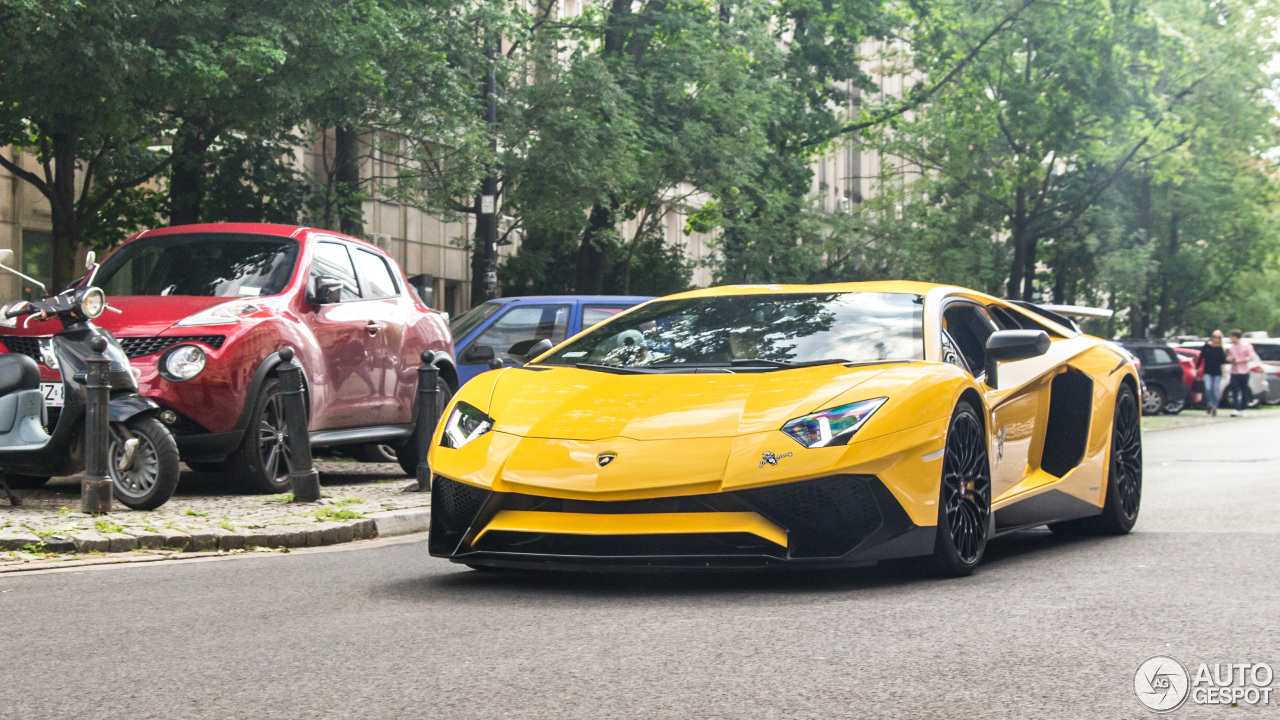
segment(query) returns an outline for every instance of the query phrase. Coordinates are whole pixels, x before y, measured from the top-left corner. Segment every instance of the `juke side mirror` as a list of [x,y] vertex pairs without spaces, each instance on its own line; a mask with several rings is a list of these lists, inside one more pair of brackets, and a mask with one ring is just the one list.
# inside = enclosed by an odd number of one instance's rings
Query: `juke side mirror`
[[312,305],[319,305],[334,304],[340,302],[342,286],[341,280],[330,276],[321,275],[312,279],[311,286],[307,299],[308,303]]
[[989,336],[986,343],[985,363],[986,383],[993,388],[998,388],[997,370],[999,361],[1011,361],[1025,359],[1042,355],[1048,351],[1051,342],[1047,333],[1042,330],[1000,330]]

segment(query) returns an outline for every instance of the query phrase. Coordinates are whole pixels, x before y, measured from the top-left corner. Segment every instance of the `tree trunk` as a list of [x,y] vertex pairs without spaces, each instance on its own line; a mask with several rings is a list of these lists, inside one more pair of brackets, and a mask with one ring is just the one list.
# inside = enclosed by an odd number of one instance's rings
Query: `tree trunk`
[[171,167],[170,194],[170,226],[185,225],[199,223],[204,190],[205,164],[207,151],[216,138],[217,133],[188,120],[183,122],[178,131],[173,148],[174,155]]
[[605,235],[614,227],[614,213],[612,207],[598,203],[592,207],[587,229],[584,231],[577,260],[574,287],[576,295],[602,295],[606,256]]
[[[1160,274],[1161,280],[1160,295],[1158,305],[1159,311],[1156,321],[1156,337],[1163,337],[1167,334],[1174,316],[1173,309],[1175,302],[1173,290],[1173,281],[1163,269]],[[1164,258],[1168,262],[1173,263],[1179,248],[1179,219],[1177,213],[1173,211],[1170,218],[1170,228]]]
[[53,153],[53,182],[50,200],[52,215],[52,279],[51,292],[56,293],[80,274],[77,259],[80,242],[80,225],[76,205],[75,179],[77,162],[76,153],[76,137],[70,133],[51,133]]
[[[497,206],[498,178],[490,166],[486,175],[481,182],[480,196],[475,199],[476,231],[472,259],[471,303],[473,307],[497,297],[497,268],[498,210]],[[484,115],[491,153],[496,157],[498,149],[496,122],[497,108],[495,65],[497,60],[499,38],[492,32],[486,38],[485,53],[488,65],[483,85]]]
[[361,183],[359,149],[359,132],[352,124],[342,124],[335,127],[335,154],[334,169],[335,177],[334,190],[339,219],[339,231],[354,236],[360,236],[363,232],[363,210],[360,195]]
[[1026,229],[1025,225],[1026,211],[1026,199],[1024,191],[1020,186],[1015,192],[1015,206],[1011,221],[1011,237],[1014,253],[1011,264],[1009,279],[1006,288],[1006,297],[1014,299],[1021,297],[1023,275],[1025,264],[1025,255]]

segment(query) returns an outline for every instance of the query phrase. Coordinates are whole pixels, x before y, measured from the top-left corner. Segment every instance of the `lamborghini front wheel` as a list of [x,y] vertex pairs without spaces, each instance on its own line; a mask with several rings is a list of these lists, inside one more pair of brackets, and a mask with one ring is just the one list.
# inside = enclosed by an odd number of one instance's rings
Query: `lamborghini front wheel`
[[968,402],[961,401],[956,407],[946,436],[933,564],[938,574],[951,577],[965,576],[973,572],[984,554],[990,531],[991,480],[987,438],[980,416]]

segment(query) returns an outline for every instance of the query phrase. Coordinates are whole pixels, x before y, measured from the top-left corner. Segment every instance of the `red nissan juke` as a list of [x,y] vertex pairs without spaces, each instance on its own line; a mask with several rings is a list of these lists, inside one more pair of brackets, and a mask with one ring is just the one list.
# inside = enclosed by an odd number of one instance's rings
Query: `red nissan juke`
[[[421,304],[395,261],[375,246],[352,237],[313,228],[259,224],[207,224],[149,230],[132,237],[104,260],[96,280],[120,314],[106,313],[95,322],[115,334],[140,373],[140,392],[161,404],[160,418],[173,431],[183,460],[196,470],[225,470],[247,491],[273,494],[288,489],[289,462],[282,439],[283,423],[281,396],[275,371],[283,345],[294,347],[306,377],[312,446],[380,443],[397,447],[400,465],[411,475],[419,454],[413,446],[417,371],[423,349],[438,351],[441,409],[458,385],[451,338],[445,318]],[[48,330],[34,323],[31,328],[4,328],[0,340],[10,352],[27,354],[39,362],[43,381],[59,379],[40,351]]]

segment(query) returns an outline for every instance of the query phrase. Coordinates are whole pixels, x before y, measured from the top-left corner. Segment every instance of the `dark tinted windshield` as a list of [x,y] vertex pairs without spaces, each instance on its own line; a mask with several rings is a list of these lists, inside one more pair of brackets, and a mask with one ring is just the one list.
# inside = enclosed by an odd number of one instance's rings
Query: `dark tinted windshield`
[[589,364],[628,367],[698,364],[749,364],[750,360],[795,364],[840,360],[852,362],[923,359],[921,295],[855,292],[851,293],[800,293],[703,297],[652,302],[593,329],[542,362],[553,364]]
[[1254,348],[1261,360],[1268,362],[1276,362],[1280,361],[1280,345],[1267,344],[1261,343],[1253,343]]
[[502,307],[504,303],[486,302],[449,321],[450,331],[455,340],[459,340],[481,324],[495,313]]
[[254,235],[224,234],[191,234],[145,237],[125,245],[104,262],[94,282],[109,295],[147,295],[225,297],[255,297],[275,294],[283,291],[293,273],[298,254],[298,242],[289,238]]

